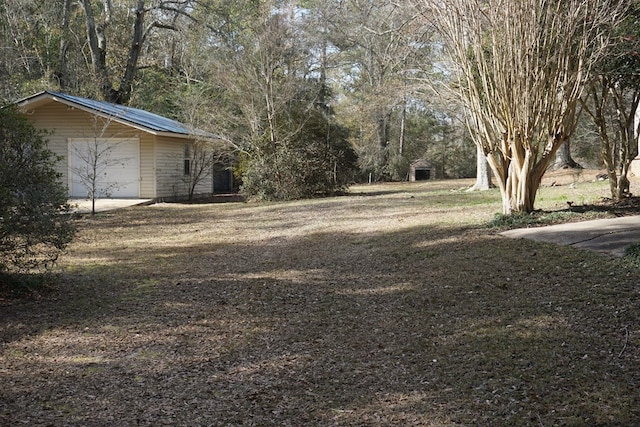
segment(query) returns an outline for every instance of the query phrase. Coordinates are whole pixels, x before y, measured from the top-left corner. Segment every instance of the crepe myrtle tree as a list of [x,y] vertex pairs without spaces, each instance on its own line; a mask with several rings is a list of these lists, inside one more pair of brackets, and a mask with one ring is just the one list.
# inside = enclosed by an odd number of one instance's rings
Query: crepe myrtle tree
[[55,164],[59,159],[47,148],[42,136],[13,106],[0,108],[0,273],[27,273],[49,269],[74,236],[74,227],[67,198],[67,190],[60,181],[60,174],[55,171]]
[[640,125],[637,120],[637,113],[640,103],[640,58],[638,52],[640,48],[640,30],[637,25],[640,20],[640,3],[636,0],[623,0],[628,5],[624,18],[614,31],[615,37],[615,44],[601,63],[588,87],[587,95],[583,101],[584,109],[591,118],[600,139],[602,159],[606,168],[612,199],[617,200],[630,196],[630,181],[628,176],[631,167],[631,163],[638,153],[638,137]]
[[618,0],[572,0],[560,1],[542,0],[520,1],[486,0],[413,0],[426,25],[434,27],[441,36],[458,76],[458,83],[448,86],[467,108],[469,127],[475,142],[486,156],[501,192],[504,214],[533,211],[535,199],[542,177],[559,147],[570,138],[576,127],[578,106],[586,83],[596,65],[605,55],[610,43],[610,32],[620,20],[622,9]]

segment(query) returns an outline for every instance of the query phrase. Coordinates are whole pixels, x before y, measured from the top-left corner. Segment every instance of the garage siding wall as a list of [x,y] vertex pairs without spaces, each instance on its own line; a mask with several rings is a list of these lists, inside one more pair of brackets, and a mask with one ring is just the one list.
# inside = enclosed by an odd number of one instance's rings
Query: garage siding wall
[[[184,176],[185,145],[190,144],[190,151],[192,146],[190,141],[186,139],[158,136],[156,139],[156,172],[157,182],[156,186],[158,198],[171,198],[180,197],[188,195],[188,177]],[[199,194],[203,195],[213,193],[213,179],[210,173],[202,178],[195,190],[195,195]]]
[[144,132],[139,132],[140,148],[140,197],[152,199],[157,197],[156,194],[156,184],[154,168],[155,168],[155,136]]
[[32,124],[38,129],[44,130],[48,133],[43,137],[47,140],[48,148],[57,155],[65,157],[56,165],[57,172],[63,175],[62,182],[68,186],[68,137],[76,138],[85,137],[88,132],[88,128],[87,124],[88,116],[79,111],[67,110],[67,106],[55,105],[43,106],[32,112],[27,113],[27,117]]
[[140,198],[156,198],[156,193],[154,171],[155,152],[154,147],[155,136],[146,132],[114,122],[110,123],[105,132],[102,134],[102,128],[106,122],[102,119],[94,120],[94,116],[79,109],[69,108],[65,104],[51,103],[40,107],[26,116],[36,128],[45,130],[49,133],[44,137],[48,142],[49,149],[58,155],[64,157],[62,161],[57,164],[57,171],[62,174],[62,182],[69,187],[68,152],[68,140],[74,138],[92,138],[99,136],[106,138],[137,138],[140,143]]

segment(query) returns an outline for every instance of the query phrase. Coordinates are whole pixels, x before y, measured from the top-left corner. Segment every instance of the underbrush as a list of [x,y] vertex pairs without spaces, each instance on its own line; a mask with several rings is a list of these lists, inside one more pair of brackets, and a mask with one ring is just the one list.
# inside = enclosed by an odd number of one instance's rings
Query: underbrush
[[638,243],[628,247],[625,252],[624,259],[627,263],[633,266],[640,268],[640,243]]
[[608,215],[598,210],[590,210],[586,209],[581,212],[577,212],[569,210],[553,211],[535,211],[531,213],[516,213],[507,215],[499,213],[489,222],[490,228],[509,229],[535,227],[596,219],[608,217]]
[[54,288],[53,283],[53,275],[49,273],[31,274],[6,273],[0,273],[0,299],[27,299],[36,298],[48,293]]

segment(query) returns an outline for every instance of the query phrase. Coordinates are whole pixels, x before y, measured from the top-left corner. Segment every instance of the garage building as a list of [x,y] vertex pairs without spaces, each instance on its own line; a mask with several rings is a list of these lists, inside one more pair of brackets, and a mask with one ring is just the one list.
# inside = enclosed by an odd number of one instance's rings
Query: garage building
[[[16,102],[18,107],[35,127],[47,131],[45,138],[48,142],[49,149],[62,158],[58,165],[58,170],[68,187],[70,198],[86,198],[89,192],[87,178],[95,174],[98,188],[97,197],[160,199],[185,197],[188,193],[191,152],[197,140],[216,139],[216,135],[189,127],[176,121],[139,109],[48,91],[44,91]],[[214,193],[214,179],[212,170],[211,176],[201,180],[194,193],[199,195]]]

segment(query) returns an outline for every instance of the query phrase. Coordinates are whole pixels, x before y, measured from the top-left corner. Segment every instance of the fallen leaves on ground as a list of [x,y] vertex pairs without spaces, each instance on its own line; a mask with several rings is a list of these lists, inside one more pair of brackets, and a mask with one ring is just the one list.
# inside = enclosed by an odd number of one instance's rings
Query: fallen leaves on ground
[[55,291],[35,299],[1,300],[0,395],[0,425],[71,426],[99,425],[274,426],[454,426],[458,425],[525,426],[618,426],[640,424],[639,270],[603,255],[540,243],[502,238],[484,226],[500,206],[499,194],[465,194],[459,182],[364,187],[346,197],[275,204],[154,205],[81,218],[79,237],[62,260]]

